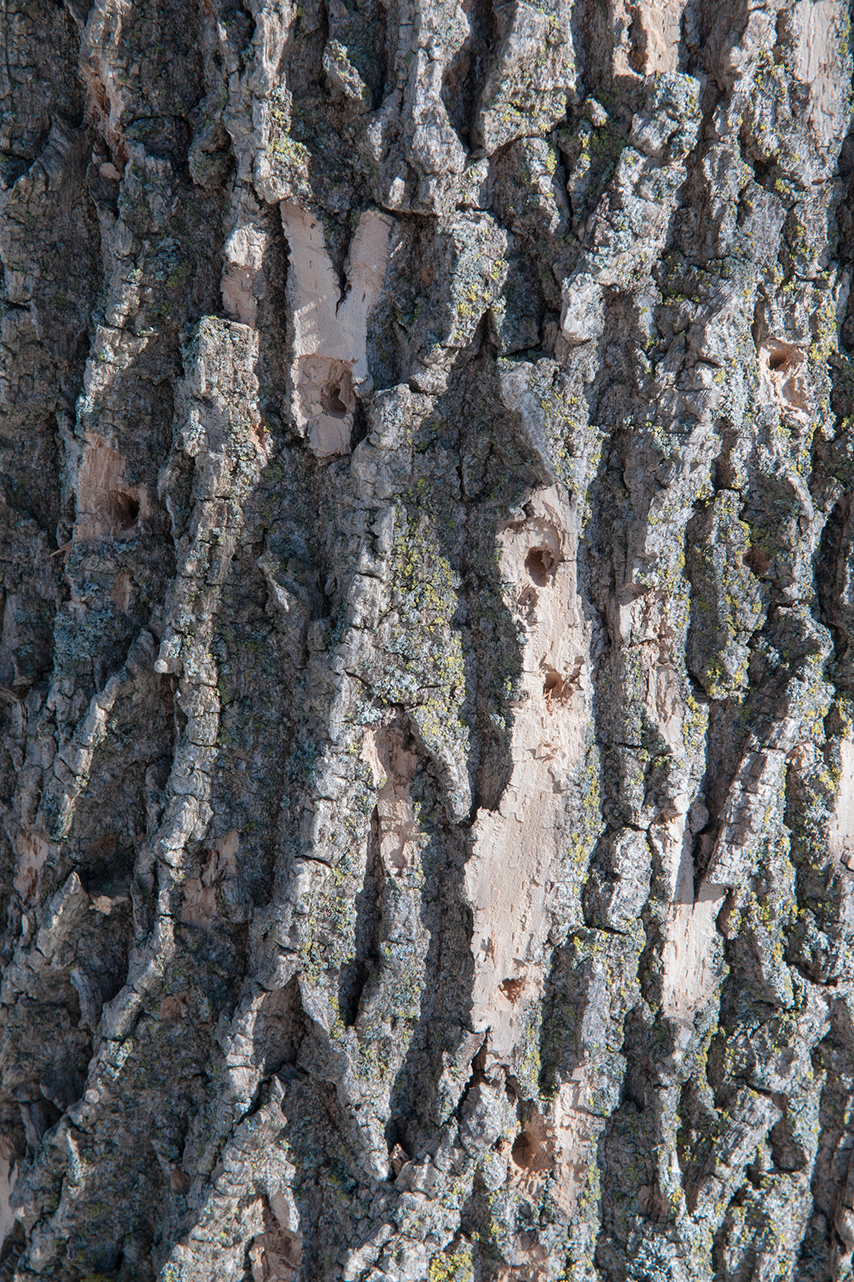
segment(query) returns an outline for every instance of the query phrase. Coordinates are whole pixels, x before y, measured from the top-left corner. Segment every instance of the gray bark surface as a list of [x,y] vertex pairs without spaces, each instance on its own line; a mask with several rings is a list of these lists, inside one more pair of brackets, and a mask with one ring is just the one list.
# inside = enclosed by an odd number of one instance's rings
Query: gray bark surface
[[834,1282],[851,1277],[854,1246],[854,365],[851,52],[843,0],[200,0],[6,0],[0,20],[0,620],[0,1279],[9,1282]]

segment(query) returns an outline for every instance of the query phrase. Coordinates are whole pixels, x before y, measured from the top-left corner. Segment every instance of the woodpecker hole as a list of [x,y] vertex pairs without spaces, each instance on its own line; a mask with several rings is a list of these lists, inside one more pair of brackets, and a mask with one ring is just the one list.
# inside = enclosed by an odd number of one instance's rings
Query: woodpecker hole
[[511,1152],[511,1156],[514,1163],[518,1168],[524,1171],[531,1171],[537,1163],[538,1151],[538,1146],[533,1137],[523,1130],[519,1134],[514,1141]]
[[538,587],[545,587],[553,571],[554,565],[554,558],[547,549],[535,548],[529,551],[525,563],[526,570],[533,583]]
[[342,396],[347,394],[345,388],[341,385],[328,385],[323,388],[321,395],[321,401],[324,412],[343,418],[348,412],[348,408]]
[[749,548],[742,558],[744,563],[750,569],[759,577],[767,573],[770,564],[770,560],[767,554],[759,547],[754,545]]
[[522,995],[524,988],[524,979],[516,977],[514,978],[506,978],[499,986],[500,990],[510,1002],[515,1004]]
[[135,525],[139,517],[140,509],[140,503],[138,497],[130,491],[114,490],[106,498],[105,506],[109,509],[106,514],[116,528],[122,532],[127,532]]

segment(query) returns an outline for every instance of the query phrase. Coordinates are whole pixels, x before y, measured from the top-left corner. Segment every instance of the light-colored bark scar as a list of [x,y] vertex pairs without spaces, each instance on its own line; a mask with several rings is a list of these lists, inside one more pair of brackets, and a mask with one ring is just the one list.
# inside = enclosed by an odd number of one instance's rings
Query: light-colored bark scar
[[293,325],[292,412],[297,427],[318,459],[349,453],[356,398],[368,383],[367,348],[367,318],[380,293],[388,258],[393,219],[377,210],[363,212],[349,248],[347,271],[349,285],[345,297],[325,244],[322,225],[313,215],[291,202],[281,202],[280,210],[290,256],[289,297]]
[[531,1199],[542,1195],[543,1185],[548,1181],[552,1197],[568,1216],[573,1214],[588,1171],[591,1145],[602,1127],[601,1120],[587,1109],[589,1092],[586,1071],[583,1067],[576,1069],[572,1081],[562,1084],[556,1095],[551,1119],[535,1109],[531,1110],[511,1145],[510,1184]]
[[14,1224],[14,1215],[10,1203],[11,1196],[17,1174],[16,1152],[14,1147],[7,1137],[0,1135],[0,1249]]
[[640,0],[636,3],[630,3],[626,0],[616,0],[613,6],[614,51],[613,64],[614,74],[619,76],[636,75],[648,76],[656,73],[676,71],[678,66],[681,20],[686,0]]
[[836,801],[829,825],[828,833],[830,850],[834,857],[848,868],[854,870],[854,743],[848,739],[843,739],[840,744],[841,768]]
[[847,7],[842,0],[800,0],[792,7],[796,37],[794,49],[793,73],[795,78],[810,87],[809,121],[812,132],[820,149],[827,149],[834,143],[840,114],[847,91],[847,80],[844,67],[848,55],[847,46],[848,42],[844,32],[847,19]]
[[417,754],[406,746],[403,732],[396,728],[368,730],[363,745],[363,756],[371,767],[377,792],[376,804],[379,827],[380,854],[384,868],[392,873],[401,871],[412,863],[417,855],[420,829],[409,794],[409,789],[417,767]]
[[557,485],[538,492],[528,506],[531,516],[523,523],[511,524],[499,533],[501,575],[513,588],[507,603],[526,628],[519,696],[512,733],[512,774],[497,811],[480,811],[475,828],[475,848],[466,870],[466,888],[474,916],[472,944],[475,966],[472,1019],[476,1028],[490,1028],[490,1048],[499,1058],[512,1052],[524,1008],[541,993],[542,949],[551,921],[547,909],[548,893],[560,859],[563,794],[569,776],[582,759],[587,712],[586,689],[588,678],[585,637],[576,590],[576,545],[567,492]]
[[224,308],[227,314],[236,321],[254,328],[256,321],[258,294],[264,290],[263,262],[273,237],[262,228],[250,225],[238,225],[230,234],[225,244],[223,254],[225,262],[221,288]]
[[124,459],[105,441],[97,437],[87,440],[77,478],[77,517],[74,529],[75,541],[87,542],[109,539],[125,539],[135,536],[141,523],[150,515],[150,509],[146,487],[127,485],[124,474]]
[[200,876],[186,879],[183,884],[183,900],[181,912],[182,922],[202,928],[208,927],[216,915],[219,891],[222,884],[236,877],[237,865],[236,860],[239,843],[239,835],[233,828],[204,852]]
[[811,408],[806,366],[806,356],[802,348],[788,341],[771,338],[761,345],[758,352],[761,391],[765,398],[777,405],[784,419],[793,420],[804,425],[809,424]]
[[688,1019],[706,1004],[720,979],[720,969],[716,962],[714,946],[717,932],[716,921],[727,893],[727,887],[703,882],[696,901],[671,904],[665,929],[665,941],[662,954],[663,977],[662,1010],[669,1017]]
[[49,849],[48,841],[36,834],[20,833],[17,838],[18,860],[14,883],[15,889],[24,902],[34,897],[40,874],[45,862]]

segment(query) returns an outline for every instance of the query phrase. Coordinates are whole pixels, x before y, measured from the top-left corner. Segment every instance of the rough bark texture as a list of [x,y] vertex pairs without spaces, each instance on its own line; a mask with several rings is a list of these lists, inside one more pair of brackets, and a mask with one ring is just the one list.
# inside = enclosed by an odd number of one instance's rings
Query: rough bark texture
[[216,0],[8,0],[0,25],[2,325],[0,747],[2,966],[0,1049],[0,1278],[140,1282],[500,1282],[820,1282],[851,1277],[854,1219],[854,365],[849,29],[840,0]]

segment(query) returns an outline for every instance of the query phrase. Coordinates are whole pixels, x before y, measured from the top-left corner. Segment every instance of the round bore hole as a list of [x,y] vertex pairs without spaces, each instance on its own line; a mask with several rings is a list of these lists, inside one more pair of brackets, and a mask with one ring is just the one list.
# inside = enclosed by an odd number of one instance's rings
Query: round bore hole
[[522,994],[524,987],[524,980],[520,978],[515,977],[513,978],[506,978],[499,986],[500,990],[510,1002],[516,1003]]
[[770,559],[767,553],[759,547],[754,545],[749,548],[742,558],[743,563],[749,567],[756,575],[760,577],[766,573],[770,565]]
[[531,1170],[535,1164],[537,1155],[536,1141],[523,1129],[514,1141],[511,1152],[511,1156],[514,1163],[521,1170]]
[[114,491],[111,497],[111,517],[116,527],[123,532],[132,528],[139,517],[140,505],[138,498],[132,493],[125,491]]
[[539,587],[545,587],[554,565],[554,560],[550,552],[545,549],[534,548],[529,551],[525,563],[525,567],[528,574],[535,585]]
[[342,398],[343,386],[328,385],[322,390],[321,399],[324,411],[330,414],[342,417],[347,414],[347,406]]
[[563,692],[564,681],[560,674],[553,670],[549,670],[546,674],[544,682],[544,694],[547,699],[555,699],[560,698]]

